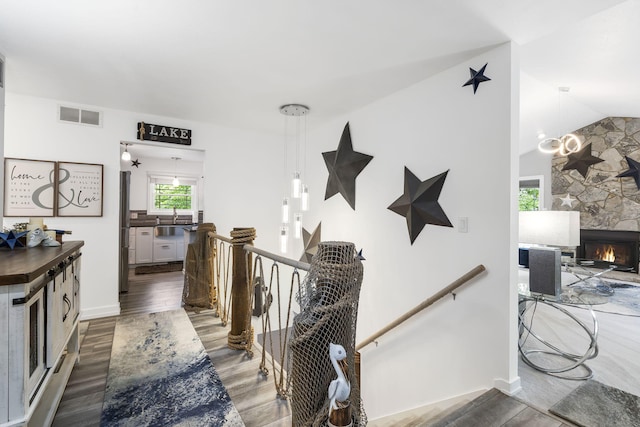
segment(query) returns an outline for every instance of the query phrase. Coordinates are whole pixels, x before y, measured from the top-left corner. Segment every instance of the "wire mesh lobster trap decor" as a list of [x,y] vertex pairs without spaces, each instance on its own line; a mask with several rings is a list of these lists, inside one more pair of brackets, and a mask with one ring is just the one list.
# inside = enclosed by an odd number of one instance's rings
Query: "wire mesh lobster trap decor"
[[287,363],[290,385],[292,416],[292,426],[313,426],[336,425],[329,418],[329,403],[328,389],[337,372],[329,356],[330,343],[340,344],[346,351],[346,377],[350,379],[351,387],[348,401],[341,402],[340,410],[332,413],[349,413],[347,421],[338,425],[364,426],[367,422],[356,375],[355,358],[355,344],[358,304],[363,275],[363,266],[352,243],[342,242],[321,242],[312,260],[309,271],[303,282],[298,296],[301,309],[301,313],[295,316],[293,323],[293,336],[290,342]]

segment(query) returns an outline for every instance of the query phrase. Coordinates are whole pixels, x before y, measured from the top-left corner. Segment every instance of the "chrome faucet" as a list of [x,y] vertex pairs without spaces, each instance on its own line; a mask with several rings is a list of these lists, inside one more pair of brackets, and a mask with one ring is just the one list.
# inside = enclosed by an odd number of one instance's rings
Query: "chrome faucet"
[[173,210],[173,223],[174,225],[177,224],[178,215],[176,209],[174,205]]

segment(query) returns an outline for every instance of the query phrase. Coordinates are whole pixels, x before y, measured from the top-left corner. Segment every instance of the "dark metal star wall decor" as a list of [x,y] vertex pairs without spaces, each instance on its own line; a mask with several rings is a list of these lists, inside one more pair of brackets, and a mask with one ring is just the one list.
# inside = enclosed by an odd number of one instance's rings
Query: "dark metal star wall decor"
[[484,73],[488,63],[487,63],[478,71],[477,71],[470,67],[470,75],[471,77],[463,86],[473,85],[473,90],[474,94],[475,94],[479,85],[483,82],[490,81],[491,79],[485,76]]
[[313,232],[314,233],[310,233],[305,229],[303,227],[303,233],[304,251],[300,260],[301,262],[311,263],[312,258],[317,252],[319,244],[321,240],[321,221]]
[[635,181],[637,188],[640,189],[640,163],[632,159],[627,156],[624,156],[627,162],[629,167],[629,169],[623,172],[615,177],[633,177]]
[[336,151],[326,152],[322,153],[326,165],[329,172],[325,195],[325,201],[339,192],[344,198],[355,211],[355,179],[373,158],[372,156],[357,152],[353,150],[350,132],[349,123],[347,123],[343,131],[338,147]]
[[132,161],[132,165],[130,166],[134,167],[134,165],[137,169],[141,163],[140,163],[138,159],[136,159]]
[[426,224],[431,224],[449,227],[453,227],[438,201],[448,171],[444,172],[425,181],[422,181],[418,178],[405,166],[404,183],[404,194],[387,208],[400,215],[405,216],[412,245]]
[[576,169],[585,179],[588,172],[588,169],[591,165],[599,163],[604,161],[604,160],[591,155],[591,144],[587,144],[578,152],[569,154],[567,163],[564,166],[562,170],[567,170]]

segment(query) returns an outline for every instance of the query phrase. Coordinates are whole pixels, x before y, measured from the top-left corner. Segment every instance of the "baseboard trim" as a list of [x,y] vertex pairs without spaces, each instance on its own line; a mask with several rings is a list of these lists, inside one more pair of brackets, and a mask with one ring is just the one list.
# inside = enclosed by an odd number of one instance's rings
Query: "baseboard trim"
[[506,394],[510,396],[514,395],[522,390],[520,377],[519,376],[510,382],[502,379],[494,379],[494,387]]
[[103,306],[85,310],[81,310],[80,316],[80,320],[82,321],[100,318],[107,317],[116,316],[120,315],[121,310],[120,308],[120,304],[108,306]]

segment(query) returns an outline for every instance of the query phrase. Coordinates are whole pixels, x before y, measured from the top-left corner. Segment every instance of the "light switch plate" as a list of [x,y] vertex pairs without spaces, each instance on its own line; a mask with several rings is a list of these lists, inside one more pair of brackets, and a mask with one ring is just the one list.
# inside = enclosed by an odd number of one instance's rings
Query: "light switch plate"
[[468,217],[461,217],[459,218],[458,219],[458,232],[463,233],[467,233],[468,231]]

